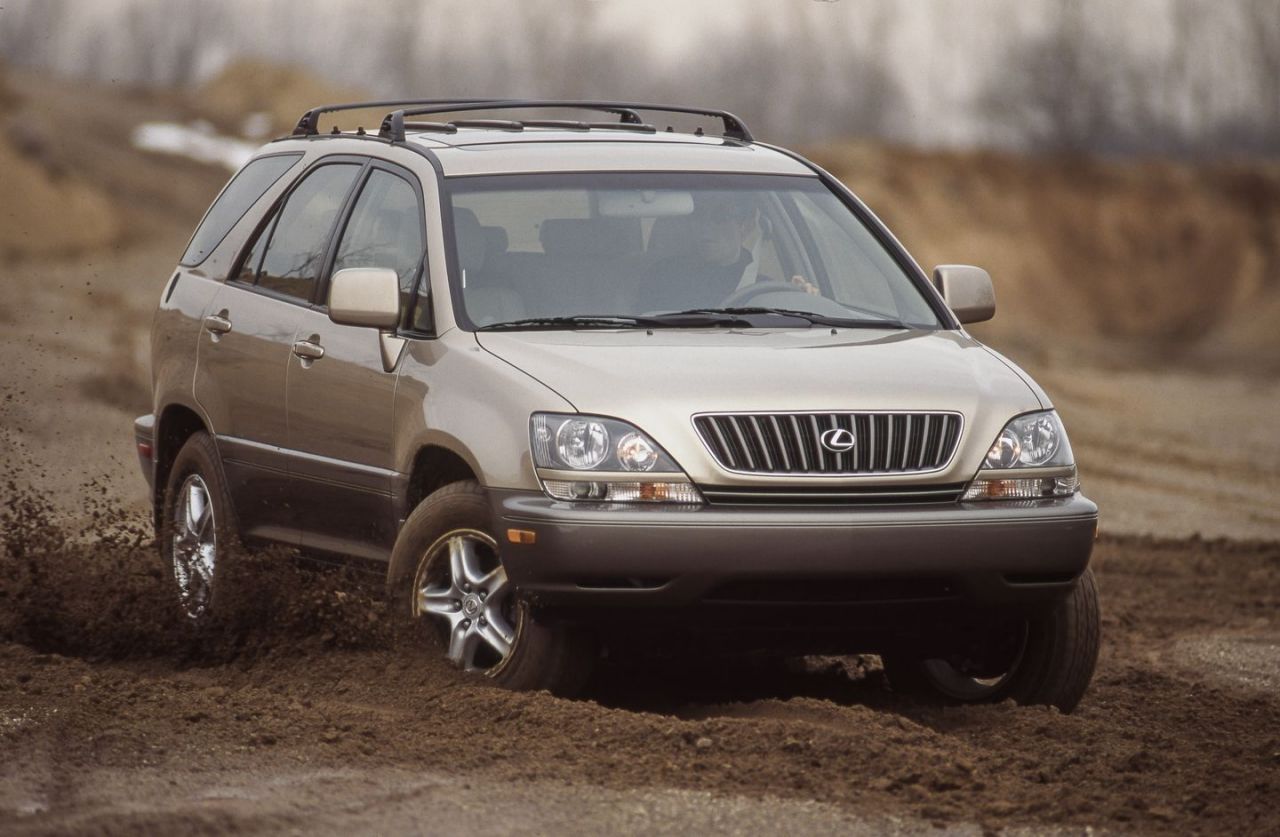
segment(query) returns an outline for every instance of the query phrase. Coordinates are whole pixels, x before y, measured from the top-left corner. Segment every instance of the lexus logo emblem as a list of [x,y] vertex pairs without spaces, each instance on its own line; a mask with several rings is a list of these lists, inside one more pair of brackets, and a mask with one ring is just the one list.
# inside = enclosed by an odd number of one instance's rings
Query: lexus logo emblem
[[820,442],[825,449],[837,453],[841,453],[851,450],[856,444],[855,436],[849,429],[841,428],[833,428],[821,433]]

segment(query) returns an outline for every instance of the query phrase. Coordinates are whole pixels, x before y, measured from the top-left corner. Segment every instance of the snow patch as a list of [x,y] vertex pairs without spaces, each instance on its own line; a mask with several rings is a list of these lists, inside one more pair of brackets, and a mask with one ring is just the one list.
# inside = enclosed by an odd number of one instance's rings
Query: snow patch
[[198,121],[187,125],[164,122],[154,122],[141,124],[133,131],[131,139],[133,146],[142,150],[183,156],[202,163],[222,165],[232,171],[238,171],[258,149],[258,145],[229,137],[218,135],[208,122]]

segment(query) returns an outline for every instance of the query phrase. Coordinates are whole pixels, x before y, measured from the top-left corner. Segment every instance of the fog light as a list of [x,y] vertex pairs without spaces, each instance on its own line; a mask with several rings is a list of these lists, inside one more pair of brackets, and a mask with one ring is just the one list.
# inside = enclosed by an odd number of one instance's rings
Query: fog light
[[572,498],[578,500],[599,500],[604,499],[607,495],[607,484],[598,482],[575,481],[568,484],[568,489],[569,493]]

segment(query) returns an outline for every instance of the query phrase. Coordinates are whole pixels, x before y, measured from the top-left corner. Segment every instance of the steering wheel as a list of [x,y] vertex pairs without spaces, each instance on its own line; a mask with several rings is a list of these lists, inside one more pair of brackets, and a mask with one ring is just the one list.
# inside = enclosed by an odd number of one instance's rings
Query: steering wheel
[[796,285],[789,282],[773,280],[767,280],[752,284],[734,291],[719,304],[723,307],[739,307],[745,302],[767,293],[787,292],[800,294],[806,296],[811,296]]

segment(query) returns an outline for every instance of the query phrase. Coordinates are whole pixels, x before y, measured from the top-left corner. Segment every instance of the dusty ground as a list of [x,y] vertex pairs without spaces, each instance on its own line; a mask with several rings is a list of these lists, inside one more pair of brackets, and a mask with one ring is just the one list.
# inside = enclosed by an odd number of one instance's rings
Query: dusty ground
[[1106,538],[1096,556],[1108,638],[1093,688],[1075,715],[1009,705],[947,710],[912,703],[888,690],[873,659],[807,659],[802,667],[724,660],[703,671],[657,660],[606,669],[583,701],[498,691],[447,669],[430,639],[387,618],[373,578],[301,567],[280,555],[242,559],[240,608],[209,636],[193,636],[165,607],[164,577],[151,549],[125,534],[78,545],[65,539],[35,503],[21,503],[6,522],[0,662],[0,818],[15,834],[74,831],[487,830],[496,831],[706,830],[905,831],[1062,828],[1179,833],[1268,833],[1280,827],[1273,800],[1280,787],[1280,716],[1276,656],[1250,653],[1251,645],[1280,642],[1280,546]]
[[[148,407],[146,335],[153,304],[192,226],[227,174],[178,161],[144,157],[121,146],[128,126],[184,107],[162,97],[68,88],[21,77],[11,87],[40,105],[27,122],[42,128],[39,165],[72,172],[79,188],[112,201],[121,222],[111,243],[50,256],[41,250],[0,260],[0,462],[13,482],[0,488],[0,833],[443,831],[882,832],[1084,831],[1275,833],[1280,827],[1280,486],[1279,384],[1265,326],[1232,331],[1255,358],[1226,354],[1234,336],[1173,364],[1153,365],[1159,344],[1099,334],[1088,352],[1071,344],[1072,330],[1096,327],[1078,316],[1037,343],[1024,328],[991,335],[1053,395],[1071,431],[1087,492],[1103,505],[1103,536],[1095,559],[1105,611],[1105,646],[1094,686],[1074,716],[1008,705],[947,711],[910,703],[887,689],[875,659],[806,660],[799,668],[732,660],[698,672],[651,663],[607,669],[584,701],[504,693],[456,676],[426,639],[389,618],[373,578],[297,566],[287,555],[247,558],[240,564],[241,606],[217,632],[195,637],[175,618],[142,520],[144,489],[133,455],[130,420]],[[1268,317],[1270,293],[1251,273],[1273,256],[1260,232],[1254,254],[1239,265],[1232,292]],[[948,195],[916,195],[932,219],[957,202],[956,160],[940,161]],[[1187,211],[1197,260],[1212,258],[1213,212]],[[1003,239],[967,260],[1019,267]],[[1195,177],[1161,170],[1156,190],[1194,192]],[[57,132],[73,113],[92,117],[96,132]],[[1026,294],[1013,293],[1012,312],[1030,317]],[[1117,201],[1128,173],[1105,179]],[[984,203],[979,224],[1002,230]],[[1229,325],[1242,315],[1237,304],[1220,314]],[[1161,314],[1175,324],[1182,307]]]

